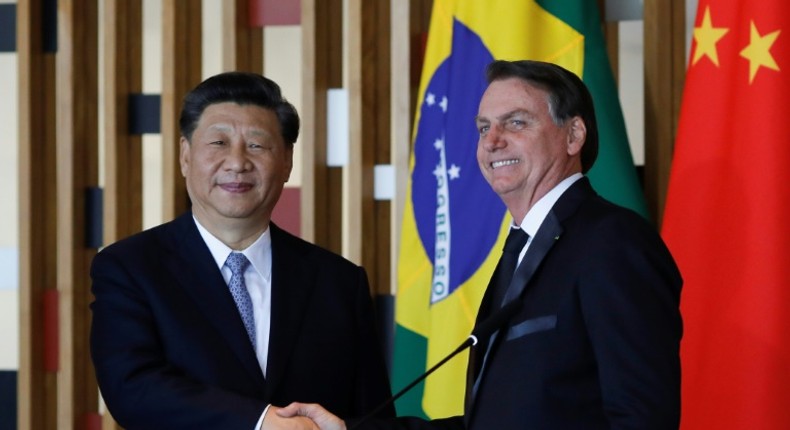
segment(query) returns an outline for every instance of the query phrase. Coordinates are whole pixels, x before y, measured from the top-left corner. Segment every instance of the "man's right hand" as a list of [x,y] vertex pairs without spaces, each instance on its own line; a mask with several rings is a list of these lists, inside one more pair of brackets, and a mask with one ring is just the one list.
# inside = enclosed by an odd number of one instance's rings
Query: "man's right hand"
[[276,409],[274,414],[284,419],[292,419],[302,417],[306,417],[313,421],[321,430],[346,430],[345,422],[325,409],[320,404],[306,404],[295,402],[286,407]]
[[267,412],[262,423],[261,430],[323,430],[323,427],[320,427],[309,418],[297,414],[287,415],[282,415],[278,412],[282,409],[272,405]]

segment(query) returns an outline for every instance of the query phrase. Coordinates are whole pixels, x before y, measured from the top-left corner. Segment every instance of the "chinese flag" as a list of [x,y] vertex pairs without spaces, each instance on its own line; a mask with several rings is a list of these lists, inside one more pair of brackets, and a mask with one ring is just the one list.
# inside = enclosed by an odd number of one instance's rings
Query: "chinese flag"
[[790,2],[786,0],[700,0],[694,31],[662,233],[681,270],[685,281],[681,304],[685,330],[681,348],[683,370],[682,393],[682,429],[790,429]]

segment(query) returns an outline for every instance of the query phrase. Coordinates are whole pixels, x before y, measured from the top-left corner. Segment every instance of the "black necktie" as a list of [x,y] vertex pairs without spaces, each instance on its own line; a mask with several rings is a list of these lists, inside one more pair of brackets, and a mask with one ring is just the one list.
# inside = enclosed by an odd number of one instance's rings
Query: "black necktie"
[[[511,228],[505,242],[502,255],[490,282],[482,304],[478,314],[477,323],[483,321],[502,307],[502,303],[518,263],[519,254],[527,242],[529,235],[522,229]],[[467,374],[466,410],[468,411],[473,401],[473,387],[481,369],[484,355],[488,348],[490,338],[480,338],[478,344],[470,350],[469,364]]]
[[529,236],[524,230],[511,228],[504,245],[503,252],[497,271],[490,302],[489,303],[488,315],[490,315],[502,306],[502,302],[504,298],[517,266],[519,254],[527,242]]

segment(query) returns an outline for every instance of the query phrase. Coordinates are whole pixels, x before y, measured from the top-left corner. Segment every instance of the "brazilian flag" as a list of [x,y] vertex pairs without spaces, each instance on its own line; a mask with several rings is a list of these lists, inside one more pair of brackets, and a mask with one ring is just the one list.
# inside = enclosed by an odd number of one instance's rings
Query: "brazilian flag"
[[[399,256],[393,389],[399,390],[458,346],[470,334],[485,288],[498,260],[510,218],[504,205],[484,180],[476,162],[477,134],[475,120],[479,101],[486,87],[484,68],[495,59],[515,60],[530,59],[556,63],[578,74],[591,90],[599,123],[600,155],[589,176],[596,190],[609,200],[645,214],[646,208],[631,156],[616,88],[606,52],[596,0],[434,0],[414,132],[414,148],[410,164],[410,185],[407,192]],[[457,415],[463,412],[467,357],[463,354],[453,359],[397,402],[398,414],[435,418]]]

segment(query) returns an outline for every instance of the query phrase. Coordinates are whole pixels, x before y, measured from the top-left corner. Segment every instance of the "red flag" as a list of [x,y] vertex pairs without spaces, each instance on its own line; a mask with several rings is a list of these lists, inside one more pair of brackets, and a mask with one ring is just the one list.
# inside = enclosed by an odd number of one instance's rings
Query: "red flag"
[[682,393],[682,429],[790,429],[790,3],[786,0],[700,0],[687,76],[662,233],[681,270],[685,280],[681,303],[685,329],[681,350],[683,370]]

